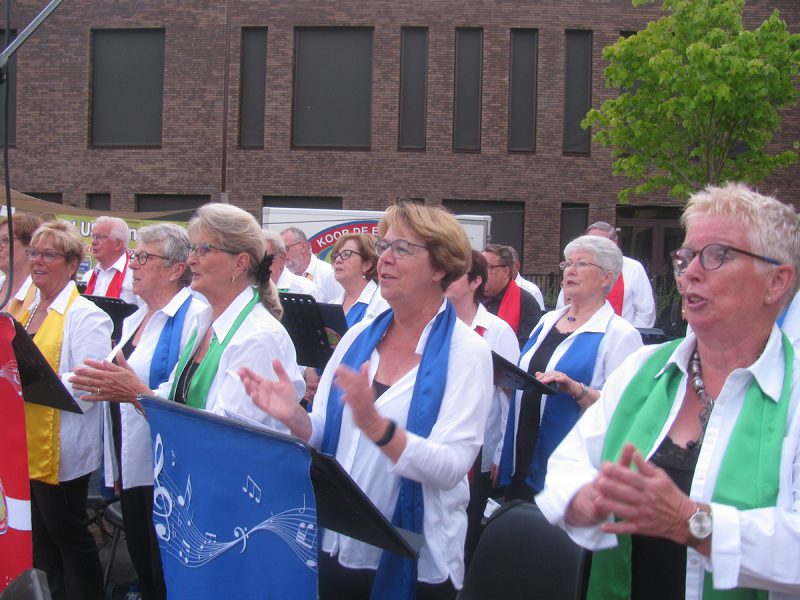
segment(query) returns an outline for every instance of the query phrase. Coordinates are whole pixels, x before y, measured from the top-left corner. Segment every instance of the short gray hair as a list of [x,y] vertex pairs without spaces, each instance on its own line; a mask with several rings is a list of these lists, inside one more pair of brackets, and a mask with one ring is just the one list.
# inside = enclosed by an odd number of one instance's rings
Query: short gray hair
[[293,233],[297,237],[297,241],[308,242],[307,236],[304,231],[297,227],[293,226],[288,227],[281,231],[281,235],[288,232]]
[[[694,219],[712,216],[722,217],[745,226],[753,252],[763,255],[794,267],[796,276],[786,300],[790,301],[800,285],[800,216],[794,208],[779,201],[775,198],[761,194],[741,183],[729,182],[722,186],[709,186],[691,196],[680,220],[686,229]],[[768,264],[758,260],[756,268],[763,269],[771,268]]]
[[[137,234],[137,241],[147,244],[156,243],[161,245],[163,253],[170,264],[182,263],[186,264],[190,249],[190,241],[186,229],[174,223],[157,223],[141,228]],[[190,283],[192,275],[187,264],[183,275],[179,281],[180,285],[184,287]]]
[[598,236],[585,235],[577,238],[568,243],[564,251],[565,258],[568,259],[575,251],[582,251],[591,253],[596,264],[605,272],[611,273],[613,276],[611,283],[606,287],[605,292],[607,294],[611,291],[621,272],[623,264],[623,256],[621,251],[617,245],[609,239]]
[[268,245],[272,250],[271,254],[276,255],[282,254],[286,252],[286,245],[281,235],[277,232],[273,230],[264,230],[264,237]]
[[585,234],[589,235],[589,231],[595,229],[603,231],[608,234],[608,239],[612,241],[616,242],[618,238],[616,230],[614,226],[607,222],[603,221],[597,221],[592,224],[585,230]]
[[95,225],[105,223],[111,226],[110,237],[113,239],[122,241],[126,247],[130,240],[130,230],[127,223],[122,218],[107,216],[101,216],[96,219]]

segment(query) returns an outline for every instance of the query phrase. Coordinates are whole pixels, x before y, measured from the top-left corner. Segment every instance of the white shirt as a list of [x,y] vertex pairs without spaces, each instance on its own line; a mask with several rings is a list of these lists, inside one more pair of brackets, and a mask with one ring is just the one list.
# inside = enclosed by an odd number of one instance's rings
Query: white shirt
[[[451,579],[457,589],[461,588],[464,573],[463,554],[467,523],[466,508],[469,498],[467,474],[474,461],[483,440],[484,425],[493,393],[491,356],[487,345],[461,321],[457,319],[452,335],[445,390],[438,417],[427,439],[407,432],[407,444],[396,465],[354,425],[350,408],[344,408],[336,458],[381,512],[391,521],[398,495],[401,476],[422,484],[424,510],[423,529],[425,537],[418,564],[418,581],[438,583]],[[349,330],[338,345],[322,376],[310,416],[313,430],[309,444],[319,449],[323,438],[328,396],[334,372],[349,347],[368,324],[364,320]],[[338,555],[339,562],[346,567],[377,569],[382,550],[326,529],[323,540],[323,551]],[[398,427],[405,428],[418,366],[395,383],[375,401],[375,406],[384,417],[396,420]],[[370,359],[369,376],[371,384],[381,357],[374,350]],[[421,354],[433,323],[432,319],[422,333],[416,351]]]
[[[495,386],[491,404],[485,427],[483,449],[481,457],[481,472],[489,472],[492,463],[499,464],[502,438],[504,431],[502,425],[507,419],[511,390]],[[520,351],[516,335],[509,325],[503,320],[487,311],[482,304],[478,304],[478,310],[470,326],[472,330],[479,326],[484,328],[483,338],[491,350],[515,364],[518,362]]]
[[[605,301],[604,305],[585,323],[571,334],[557,346],[547,364],[546,371],[555,370],[557,364],[582,332],[599,332],[605,334],[599,344],[592,377],[588,387],[601,390],[610,374],[622,364],[627,357],[642,347],[641,335],[629,322],[615,314],[609,302]],[[569,309],[569,305],[563,308],[545,314],[541,319],[542,329],[534,345],[520,358],[519,367],[527,372],[533,356],[550,331],[558,321]],[[522,391],[517,389],[515,421],[515,430],[517,432],[522,395]],[[543,413],[549,396],[543,395],[541,400],[540,417]]]
[[132,272],[130,268],[125,268],[129,260],[127,252],[124,252],[108,269],[104,269],[99,263],[95,265],[94,269],[86,272],[82,278],[82,282],[88,283],[91,278],[93,272],[97,274],[97,277],[94,290],[92,295],[105,296],[107,292],[108,288],[117,272],[124,272],[123,282],[120,295],[121,299],[128,303],[141,306],[145,303],[132,291]]
[[[122,480],[124,489],[142,486],[153,485],[153,454],[148,421],[129,403],[120,403]],[[197,315],[205,308],[205,304],[193,297],[188,288],[182,288],[162,309],[155,311],[145,326],[138,344],[127,360],[128,364],[142,381],[149,385],[151,362],[163,328],[169,318],[174,316],[188,297],[193,298],[186,313],[181,334],[181,349],[185,345],[196,324]],[[119,467],[116,462],[110,416],[109,403],[104,403],[105,414],[104,425],[104,466],[106,485],[112,486],[119,477]],[[124,320],[120,342],[108,355],[107,360],[112,361],[116,355],[135,334],[146,316],[148,308],[144,306]]]
[[[382,297],[379,287],[376,282],[369,280],[359,297],[353,305],[360,302],[368,305],[362,321],[368,321],[373,319],[390,308],[388,302]],[[331,301],[331,303],[339,304],[343,304],[344,300],[344,291],[342,294]],[[353,307],[351,306],[347,313]]]
[[[205,410],[223,416],[227,413],[235,413],[257,421],[277,431],[288,433],[287,427],[260,409],[251,401],[238,375],[238,369],[244,365],[261,375],[271,380],[277,379],[272,366],[272,360],[278,359],[293,382],[298,398],[302,398],[305,391],[305,384],[296,361],[295,349],[287,332],[278,320],[259,302],[244,320],[221,355],[217,373],[209,389]],[[197,319],[197,332],[191,352],[195,354],[210,326],[219,341],[223,342],[236,319],[253,297],[254,289],[249,287],[236,297],[221,315],[212,324],[212,309],[209,305],[201,311]],[[156,391],[159,396],[168,398],[175,378],[179,376],[175,367],[169,381],[160,386]]]
[[[68,381],[74,369],[88,359],[104,360],[110,348],[110,341],[113,325],[108,315],[89,300],[77,297],[66,313],[58,372],[63,383],[77,400],[85,392],[73,391]],[[100,465],[102,408],[93,403],[82,414],[60,411],[60,450],[58,479],[62,482],[70,481],[96,470]],[[71,280],[47,309],[64,315],[71,294],[76,285]],[[33,306],[38,306],[38,294]]]
[[307,273],[311,275],[313,283],[317,286],[321,293],[322,302],[331,303],[339,296],[343,293],[343,288],[336,280],[333,268],[330,264],[317,258],[317,255],[312,254],[307,268],[304,273],[298,273],[298,275],[303,276]]
[[534,282],[525,279],[519,272],[515,278],[515,282],[518,286],[532,295],[539,305],[541,311],[545,311],[545,307],[543,295],[539,287]]
[[322,296],[320,291],[312,281],[298,275],[293,274],[289,269],[284,267],[283,271],[277,281],[276,286],[279,292],[287,292],[295,294],[304,294],[311,295],[318,302],[322,302]]
[[[642,264],[635,260],[628,257],[623,257],[622,275],[624,288],[622,312],[620,316],[638,328],[652,328],[655,323],[655,303],[651,284]],[[564,306],[563,288],[557,299],[557,309]]]
[[[715,589],[727,589],[739,586],[773,590],[770,598],[800,598],[800,482],[800,359],[796,355],[793,367],[791,397],[781,457],[777,506],[753,510],[742,510],[710,502],[722,459],[741,409],[747,388],[754,377],[765,394],[775,401],[779,399],[784,376],[784,358],[779,330],[775,326],[761,356],[749,367],[734,370],[728,377],[714,405],[694,473],[690,494],[694,501],[712,504],[713,528],[710,560],[689,547],[687,552],[686,599],[701,599],[704,571],[711,570]],[[634,375],[659,346],[647,346],[628,358],[607,382],[600,399],[590,407],[550,458],[544,491],[537,496],[536,502],[551,523],[561,526],[579,544],[592,550],[616,546],[616,537],[602,532],[599,526],[575,527],[565,524],[564,517],[568,504],[577,491],[596,476],[605,435],[613,412],[624,390]],[[695,334],[689,334],[673,353],[669,361],[677,365],[681,373],[674,404],[650,454],[658,448],[674,422],[686,391],[688,362],[696,344]]]
[[782,329],[798,350],[800,352],[800,292],[797,292],[794,297],[788,308],[788,311],[782,324]]

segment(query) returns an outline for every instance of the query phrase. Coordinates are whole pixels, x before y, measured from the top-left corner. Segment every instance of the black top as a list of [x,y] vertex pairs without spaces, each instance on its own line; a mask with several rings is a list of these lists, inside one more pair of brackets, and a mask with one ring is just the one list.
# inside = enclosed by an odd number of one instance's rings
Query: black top
[[[516,439],[516,461],[515,478],[526,478],[533,455],[539,430],[542,394],[534,389],[523,392],[521,401],[518,431]],[[552,327],[532,356],[528,368],[528,373],[544,372],[555,350],[571,333],[561,333],[556,327]],[[510,414],[508,418],[514,418]]]
[[[516,333],[520,349],[522,348],[527,341],[533,329],[539,321],[541,317],[541,310],[537,301],[530,293],[523,289],[520,289],[521,294],[520,301],[520,313],[519,326]],[[494,297],[484,297],[482,304],[492,314],[497,315],[499,310],[500,305],[508,289],[508,285]]]
[[174,401],[185,405],[191,381],[200,364],[200,362],[192,361],[185,367],[178,380],[175,391]]
[[[114,443],[114,449],[119,467],[119,475],[121,484],[124,485],[124,481],[122,481],[122,468],[121,443],[122,433],[120,404],[116,402],[109,402],[109,406],[112,424],[112,436]],[[131,336],[124,346],[120,350],[127,361],[137,346],[133,342],[133,336]],[[112,362],[118,364],[115,356]]]
[[378,380],[373,380],[373,391],[375,392],[376,400],[384,393],[388,390],[390,386],[377,381]]
[[[631,599],[661,599],[668,600],[685,598],[685,586],[687,547],[662,538],[632,535],[631,570],[632,574]],[[699,444],[686,449],[675,444],[667,436],[649,461],[662,468],[685,494],[689,494],[696,464],[701,449]]]

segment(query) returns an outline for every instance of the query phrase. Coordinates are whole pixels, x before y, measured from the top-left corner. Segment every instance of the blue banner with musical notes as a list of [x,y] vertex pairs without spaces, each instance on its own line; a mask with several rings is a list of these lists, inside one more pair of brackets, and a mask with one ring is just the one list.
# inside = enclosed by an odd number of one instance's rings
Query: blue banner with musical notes
[[167,402],[144,398],[142,402],[149,422],[154,450],[154,523],[160,547],[169,600],[236,598],[315,599],[317,595],[317,530],[316,505],[309,473],[311,458],[305,447],[290,437],[262,431],[208,413]]

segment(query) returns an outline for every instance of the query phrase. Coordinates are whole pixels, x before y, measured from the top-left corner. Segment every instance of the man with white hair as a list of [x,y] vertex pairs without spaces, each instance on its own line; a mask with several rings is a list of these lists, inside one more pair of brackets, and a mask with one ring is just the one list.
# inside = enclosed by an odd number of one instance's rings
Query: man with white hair
[[[650,281],[642,264],[636,260],[623,256],[623,267],[620,275],[607,298],[616,313],[638,328],[652,328],[655,323],[656,314],[654,297]],[[592,224],[586,230],[584,234],[604,237],[616,243],[618,240],[615,226],[603,221],[599,221]],[[558,298],[557,308],[563,307],[566,303],[562,291]]]
[[264,235],[267,243],[266,252],[274,257],[271,267],[271,278],[279,292],[311,295],[319,302],[323,302],[321,292],[312,281],[294,274],[286,267],[287,259],[286,247],[281,235],[271,230],[265,230]]
[[323,302],[329,303],[341,296],[345,291],[336,280],[332,266],[328,263],[319,259],[312,252],[306,234],[300,229],[296,227],[289,227],[280,232],[286,246],[286,265],[291,272],[313,282],[320,292]]
[[130,231],[127,224],[123,219],[107,216],[100,216],[93,226],[91,236],[92,240],[90,251],[96,262],[94,269],[86,273],[83,278],[87,285],[85,293],[91,295],[120,298],[126,302],[139,305],[142,301],[132,292],[132,277],[133,273],[128,267],[129,260],[128,247],[130,236]]

